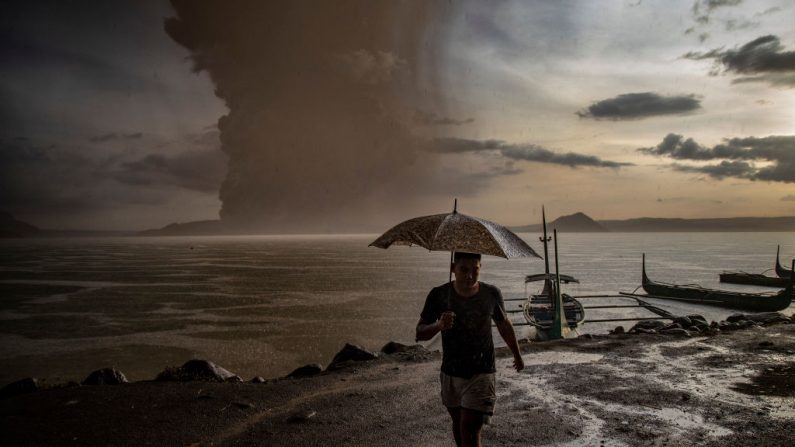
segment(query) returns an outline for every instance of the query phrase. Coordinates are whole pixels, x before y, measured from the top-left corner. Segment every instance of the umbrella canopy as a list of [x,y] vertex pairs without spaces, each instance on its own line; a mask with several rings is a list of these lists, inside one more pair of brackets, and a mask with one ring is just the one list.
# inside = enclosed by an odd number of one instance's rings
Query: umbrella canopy
[[484,254],[506,258],[527,257],[533,256],[541,258],[532,248],[514,233],[502,226],[486,220],[457,213],[454,209],[453,213],[417,217],[401,223],[392,228],[369,245],[385,249],[393,245],[416,245],[432,251],[457,251]]

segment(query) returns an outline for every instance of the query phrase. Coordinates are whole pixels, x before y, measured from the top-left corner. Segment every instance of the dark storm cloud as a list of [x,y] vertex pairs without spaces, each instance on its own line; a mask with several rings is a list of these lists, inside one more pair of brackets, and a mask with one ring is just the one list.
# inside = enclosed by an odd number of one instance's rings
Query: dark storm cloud
[[599,157],[571,152],[565,153],[557,153],[538,145],[530,144],[510,144],[500,140],[473,140],[453,138],[444,138],[436,140],[429,145],[427,150],[432,152],[449,154],[488,151],[498,153],[504,157],[512,160],[537,162],[564,165],[574,168],[582,166],[616,168],[624,166],[632,166],[632,164],[603,160]]
[[441,125],[451,125],[458,126],[474,123],[474,118],[458,119],[443,116],[433,113],[420,110],[416,110],[413,116],[413,120],[416,124],[421,125],[428,126],[432,125],[436,126]]
[[525,49],[525,45],[520,42],[493,20],[493,16],[488,12],[480,13],[470,13],[465,16],[466,23],[471,30],[477,35],[478,39],[488,40],[494,47],[502,50],[517,51],[521,51]]
[[777,36],[767,35],[758,38],[740,47],[731,50],[715,49],[705,53],[695,52],[686,53],[683,58],[694,60],[713,60],[716,68],[710,73],[715,75],[721,72],[738,74],[747,76],[738,79],[734,82],[768,82],[775,85],[795,86],[795,51],[786,51]]
[[742,3],[742,0],[696,0],[693,5],[692,10],[693,15],[696,22],[703,25],[710,23],[710,17],[714,10],[720,8],[737,6]]
[[[692,14],[695,25],[685,31],[685,34],[693,34],[697,31],[708,27],[712,21],[712,16],[715,10],[722,8],[734,7],[741,4],[743,0],[696,0],[692,7]],[[740,20],[734,19],[722,19],[725,29],[729,31],[757,27],[759,23],[744,19]],[[698,34],[699,41],[703,43],[711,36],[708,32],[703,31]]]
[[0,138],[0,161],[2,164],[23,163],[47,162],[49,158],[48,152],[55,148],[55,145],[51,144],[45,146],[33,144],[31,144],[29,139],[21,137],[10,139]]
[[624,166],[631,166],[631,163],[623,163],[603,160],[595,156],[580,154],[571,152],[559,154],[538,146],[532,145],[526,146],[518,146],[502,149],[501,152],[504,156],[512,159],[564,165],[572,168],[582,166],[599,167],[618,168]]
[[120,134],[115,132],[111,132],[91,137],[89,139],[90,142],[105,142],[119,140],[134,140],[141,139],[144,134],[140,132],[132,133],[124,133]]
[[226,223],[266,231],[330,231],[362,227],[361,215],[374,225],[376,219],[391,221],[431,195],[446,194],[458,185],[437,168],[438,156],[420,151],[421,143],[413,133],[411,117],[418,99],[426,93],[419,88],[420,61],[435,60],[436,47],[442,40],[436,29],[444,24],[437,13],[448,6],[444,3],[415,0],[404,2],[375,2],[367,0],[350,0],[335,2],[299,1],[172,1],[176,16],[165,21],[165,30],[171,38],[189,50],[196,70],[208,72],[216,87],[216,94],[228,106],[230,112],[219,120],[222,148],[229,158],[227,174],[221,186],[222,218]]
[[753,180],[795,183],[795,136],[772,136],[761,138],[752,137],[727,139],[724,143],[709,147],[701,145],[691,138],[685,139],[683,136],[671,133],[666,136],[661,143],[654,147],[639,148],[638,151],[649,155],[664,156],[679,160],[707,161],[721,159],[720,164],[704,166],[673,165],[674,169],[687,172],[701,172],[716,178],[733,177]]
[[150,154],[138,160],[122,163],[118,171],[114,175],[115,179],[125,184],[156,186],[171,185],[206,193],[213,193],[217,192],[226,173],[226,156],[217,149],[195,151],[187,151],[171,156],[159,154]]
[[755,171],[754,167],[748,163],[743,161],[723,161],[717,165],[697,166],[689,166],[678,164],[673,164],[672,168],[677,171],[683,172],[698,173],[706,174],[717,179],[722,179],[726,177],[747,178],[752,178]]
[[604,119],[611,120],[633,120],[665,115],[689,113],[700,108],[700,99],[695,95],[664,96],[651,92],[622,94],[615,97],[599,101],[592,104],[586,109],[575,113],[582,118]]
[[50,211],[84,211],[96,208],[90,199],[97,194],[92,189],[103,174],[99,164],[76,151],[69,150],[52,144],[27,140],[0,140],[0,209],[8,210],[12,212],[36,212],[46,209]]
[[97,89],[119,90],[127,91],[131,86],[157,88],[160,84],[151,78],[132,71],[127,65],[132,54],[139,52],[144,45],[143,40],[153,38],[137,31],[155,15],[162,6],[154,2],[96,2],[88,0],[74,0],[67,3],[56,0],[44,0],[35,2],[11,1],[3,3],[3,12],[0,16],[0,59],[6,69],[13,67],[24,67],[28,75],[32,70],[41,71],[48,70],[56,77],[69,77],[90,83]]
[[[177,190],[196,191],[204,195],[216,195],[225,171],[225,155],[218,150],[218,131],[211,131],[198,134],[189,134],[167,145],[185,148],[175,155],[170,152],[150,153],[132,161],[126,151],[116,151],[111,147],[97,154],[80,145],[56,144],[25,138],[0,139],[0,208],[21,214],[38,215],[55,213],[64,215],[105,210],[132,204],[159,204],[167,202],[168,194]],[[142,147],[149,148],[158,145],[142,136],[133,140]]]

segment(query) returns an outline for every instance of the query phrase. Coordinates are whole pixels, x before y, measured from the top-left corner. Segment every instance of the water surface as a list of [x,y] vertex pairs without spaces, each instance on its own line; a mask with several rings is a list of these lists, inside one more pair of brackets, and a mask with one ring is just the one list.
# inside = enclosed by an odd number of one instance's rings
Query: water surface
[[[449,254],[405,247],[382,250],[367,246],[377,235],[338,236],[280,236],[0,240],[0,358],[6,366],[0,374],[0,384],[30,375],[51,381],[80,380],[95,368],[114,365],[134,380],[151,379],[167,365],[177,365],[195,357],[211,359],[247,379],[255,375],[278,376],[311,361],[326,364],[347,341],[377,350],[389,340],[413,343],[414,326],[429,288],[446,282]],[[655,280],[751,291],[763,290],[752,287],[719,284],[718,273],[723,270],[759,272],[773,268],[777,243],[781,245],[783,263],[795,256],[795,233],[613,233],[609,234],[562,234],[559,242],[561,271],[581,279],[580,286],[565,287],[572,294],[612,293],[634,290],[640,283],[640,253],[647,253],[647,273]],[[506,297],[524,297],[524,274],[543,272],[543,260],[484,257],[481,279],[499,286]],[[649,300],[677,314],[699,313],[714,321],[724,318],[735,311],[678,303]],[[589,312],[588,319],[650,315],[633,308]],[[579,332],[604,332],[616,324],[585,324]],[[535,234],[521,234],[540,253],[542,249]]]

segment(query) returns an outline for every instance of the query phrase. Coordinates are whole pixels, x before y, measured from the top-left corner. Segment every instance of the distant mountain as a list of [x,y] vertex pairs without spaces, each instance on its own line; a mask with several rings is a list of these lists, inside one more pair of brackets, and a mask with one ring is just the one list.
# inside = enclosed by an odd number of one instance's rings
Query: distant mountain
[[40,229],[28,223],[16,219],[9,213],[0,211],[0,238],[16,238],[37,235],[40,231]]
[[620,232],[741,232],[745,231],[752,232],[768,232],[795,231],[795,217],[790,216],[786,217],[771,217],[767,218],[757,217],[724,218],[714,219],[686,219],[664,218],[642,218],[623,220],[612,220],[600,221],[609,231]]
[[608,231],[606,228],[595,221],[580,211],[574,214],[560,217],[548,224],[548,230],[556,229],[560,231],[577,232],[603,232]]
[[[600,231],[621,232],[795,232],[795,216],[775,217],[749,217],[727,218],[697,219],[665,218],[639,218],[623,220],[604,220],[596,222],[582,212],[561,217],[547,224],[549,230],[556,228],[561,231],[576,232],[596,232]],[[520,232],[542,232],[542,224],[516,227],[511,228]]]
[[[582,212],[578,212],[574,214],[560,217],[547,224],[548,233],[555,229],[559,231],[574,232],[605,232],[609,230]],[[521,232],[540,232],[544,230],[540,223],[535,225],[528,225],[520,227],[512,227],[513,230]]]
[[183,223],[172,223],[162,228],[145,230],[137,233],[138,236],[175,236],[198,235],[211,235],[226,234],[220,220],[205,220]]

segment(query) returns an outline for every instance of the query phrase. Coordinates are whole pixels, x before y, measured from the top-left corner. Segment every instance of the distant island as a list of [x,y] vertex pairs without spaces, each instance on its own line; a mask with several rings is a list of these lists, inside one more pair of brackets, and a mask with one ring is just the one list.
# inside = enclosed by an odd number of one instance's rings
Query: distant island
[[0,210],[0,239],[7,238],[49,237],[98,237],[127,236],[134,235],[134,232],[126,231],[82,230],[43,229],[31,224],[17,219],[11,214]]
[[[786,232],[795,231],[795,216],[775,217],[748,217],[726,218],[692,219],[670,218],[638,218],[623,220],[610,220],[596,221],[583,213],[579,212],[574,214],[560,217],[547,224],[548,231],[556,230],[570,232]],[[542,224],[537,224],[511,227],[512,231],[523,232],[542,232]]]
[[[795,232],[795,216],[773,217],[748,217],[697,219],[665,218],[638,218],[622,220],[608,220],[596,221],[582,212],[560,217],[548,223],[547,227],[550,232],[554,229],[564,232],[596,233],[601,232]],[[9,213],[0,211],[0,238],[43,237],[95,237],[118,236],[185,236],[257,234],[251,231],[243,231],[239,228],[229,228],[220,220],[207,220],[182,223],[172,223],[161,228],[136,232],[128,231],[63,230],[41,229],[29,223],[18,220]],[[520,232],[541,233],[542,223],[528,225],[508,227],[513,231]]]
[[203,220],[184,223],[172,223],[159,229],[151,229],[138,232],[137,236],[176,236],[199,235],[211,235],[230,234],[231,232],[225,230],[220,220]]
[[40,229],[33,225],[16,219],[14,216],[7,212],[0,211],[0,238],[16,238],[34,236],[40,232]]

